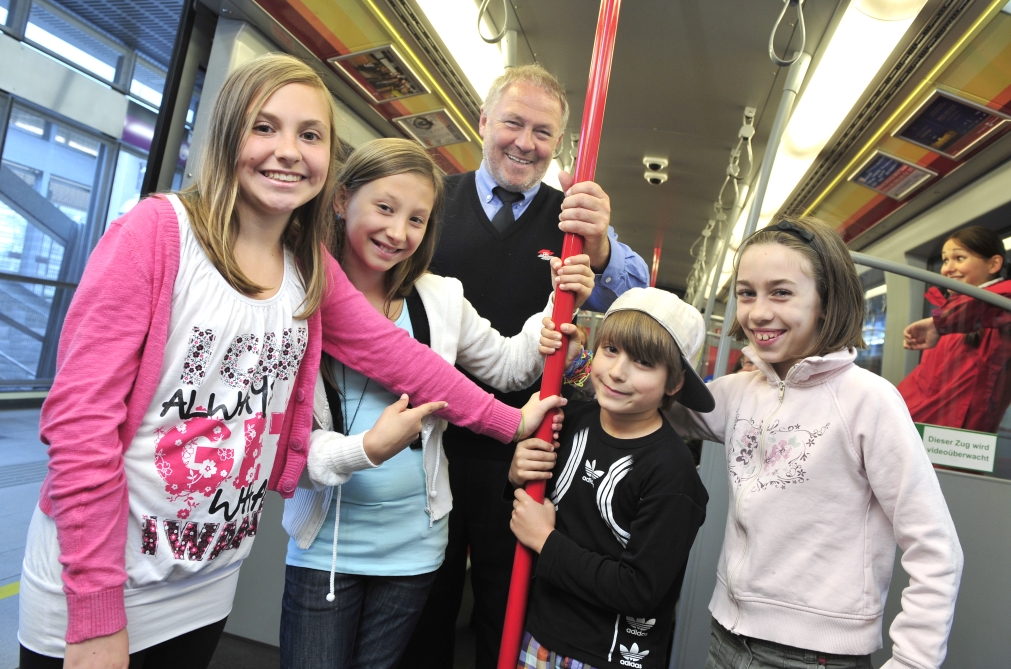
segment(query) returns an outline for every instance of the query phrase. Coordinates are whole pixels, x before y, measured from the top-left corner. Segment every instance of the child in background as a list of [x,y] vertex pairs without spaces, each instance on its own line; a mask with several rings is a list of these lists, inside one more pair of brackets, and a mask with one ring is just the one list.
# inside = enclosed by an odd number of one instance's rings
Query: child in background
[[[284,524],[290,535],[280,638],[282,668],[321,669],[336,667],[386,668],[396,664],[411,634],[445,554],[452,497],[441,439],[446,422],[431,416],[405,424],[407,400],[325,355],[315,389],[314,414],[321,428],[313,432],[309,448],[308,475],[285,506]],[[537,350],[542,313],[533,314],[520,334],[506,340],[472,309],[458,280],[426,273],[437,239],[443,173],[418,143],[402,139],[378,139],[358,147],[338,175],[334,252],[355,288],[361,289],[376,311],[485,383],[505,391],[527,388],[542,373],[543,361]],[[595,282],[586,254],[562,262],[552,258],[555,283],[577,292],[576,307],[588,298]],[[418,448],[406,448],[421,433]]]
[[[920,363],[898,386],[914,421],[996,434],[1011,398],[1011,312],[970,297],[951,292],[946,298],[936,286],[927,291],[926,299],[936,306],[932,317],[914,322],[904,331],[904,347],[913,350],[924,350]],[[941,275],[1011,298],[1011,281],[1007,280],[1007,266],[1003,242],[997,232],[978,226],[971,226],[955,233],[945,241],[942,252]]]
[[922,442],[896,389],[884,379],[854,365],[855,347],[862,346],[863,290],[845,243],[830,227],[815,220],[779,222],[748,237],[737,252],[733,284],[739,303],[730,334],[750,342],[744,353],[758,364],[759,373],[725,375],[710,384],[717,409],[706,414],[675,406],[670,413],[675,428],[688,436],[726,443],[729,468],[730,508],[712,601],[712,641],[705,669],[732,669],[746,664],[753,669],[793,666],[871,667],[869,654],[881,647],[882,618],[898,542],[910,584],[902,593],[903,608],[891,624],[892,657],[883,667],[939,668],[944,659],[962,567],[962,554],[952,520]]
[[[59,667],[135,668],[207,667],[230,611],[240,567],[251,548],[268,486],[290,497],[304,467],[311,421],[311,395],[322,349],[417,402],[448,401],[444,416],[507,440],[519,432],[520,412],[495,402],[426,347],[417,344],[372,308],[326,252],[339,151],[334,100],[316,71],[295,58],[275,54],[254,59],[238,67],[226,80],[213,111],[198,180],[185,192],[148,198],[110,226],[93,252],[67,315],[60,342],[57,376],[42,411],[40,430],[50,454],[49,471],[29,531],[20,587],[20,666],[24,669]],[[535,427],[549,406],[542,404],[522,421]],[[446,406],[440,402],[418,407],[423,414]]]
[[519,664],[520,669],[631,667],[637,669],[664,668],[674,613],[692,543],[704,519],[708,497],[690,454],[661,411],[675,401],[697,411],[711,411],[714,400],[692,366],[706,337],[700,313],[670,293],[653,288],[633,288],[615,300],[605,316],[589,371],[597,401],[569,404],[556,458],[553,446],[534,438],[518,444],[508,476],[514,486],[549,478],[544,505],[535,503],[521,487],[516,488],[511,528],[521,543],[538,553]]

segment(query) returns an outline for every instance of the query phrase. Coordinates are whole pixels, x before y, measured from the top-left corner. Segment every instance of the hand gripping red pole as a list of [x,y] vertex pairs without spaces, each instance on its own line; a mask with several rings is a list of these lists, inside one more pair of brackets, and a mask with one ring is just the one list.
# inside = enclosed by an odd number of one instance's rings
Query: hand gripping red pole
[[[592,181],[594,177],[602,126],[621,0],[602,0],[594,44],[575,170],[575,182]],[[517,665],[526,610],[533,553],[517,542],[510,585],[510,589],[497,669],[516,669]],[[540,392],[541,398],[560,394],[564,369],[567,338],[563,336],[562,349],[547,358]],[[571,322],[574,303],[573,292],[555,290],[552,318],[555,324]],[[584,238],[566,233],[562,250],[561,259],[582,253]],[[542,502],[544,498],[545,481],[528,483],[525,489],[535,501]],[[537,438],[550,442],[552,416],[548,415],[535,434]]]

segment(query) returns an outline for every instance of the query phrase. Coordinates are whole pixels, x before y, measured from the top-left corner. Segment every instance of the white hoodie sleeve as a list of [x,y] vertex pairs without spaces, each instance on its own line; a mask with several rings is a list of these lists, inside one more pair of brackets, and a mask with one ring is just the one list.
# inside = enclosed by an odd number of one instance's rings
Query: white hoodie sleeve
[[379,466],[370,461],[363,446],[365,432],[356,435],[346,436],[339,433],[325,430],[314,430],[311,434],[309,451],[307,459],[307,469],[311,483],[324,486],[332,486],[345,483],[354,472]]
[[945,656],[963,564],[963,555],[951,517],[934,471],[904,402],[895,388],[883,379],[875,377],[881,388],[864,388],[864,402],[849,402],[854,446],[862,458],[870,487],[882,510],[891,521],[895,539],[902,552],[901,564],[911,579],[901,594],[902,608],[889,629],[892,645],[892,656],[883,668],[935,669],[941,666]]
[[508,392],[528,388],[543,373],[544,359],[538,351],[542,318],[551,315],[552,303],[550,298],[544,310],[530,316],[519,333],[512,337],[505,337],[492,327],[488,320],[481,317],[469,302],[463,297],[460,336],[457,354],[457,363],[481,381],[501,391]]

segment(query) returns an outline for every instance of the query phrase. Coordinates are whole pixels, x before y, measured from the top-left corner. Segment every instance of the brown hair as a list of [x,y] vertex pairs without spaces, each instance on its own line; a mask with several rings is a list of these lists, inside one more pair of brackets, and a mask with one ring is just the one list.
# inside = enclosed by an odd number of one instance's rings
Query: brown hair
[[[743,254],[749,247],[765,244],[780,244],[801,254],[809,262],[821,306],[820,323],[817,336],[803,356],[820,355],[852,347],[865,348],[862,336],[864,309],[864,290],[847,247],[835,230],[820,220],[812,218],[794,219],[781,217],[776,223],[785,221],[797,229],[811,234],[811,241],[807,242],[800,235],[770,227],[757,231],[743,241],[735,256],[731,286],[736,285],[738,268]],[[735,316],[727,333],[739,341],[747,341],[743,328]]]
[[[669,393],[679,386],[685,375],[682,360],[682,353],[670,333],[653,318],[645,313],[633,310],[621,310],[613,313],[606,317],[601,327],[594,353],[603,345],[613,346],[623,351],[632,358],[642,360],[657,366],[663,366],[667,373],[665,393]],[[673,395],[665,394],[659,408],[667,410],[676,399],[679,392]]]
[[559,131],[564,131],[568,121],[570,111],[565,90],[555,76],[550,73],[539,64],[536,63],[507,68],[504,73],[495,79],[491,85],[482,106],[482,112],[486,113],[495,108],[504,92],[512,85],[521,82],[530,84],[545,91],[559,102],[561,109],[561,115]]
[[[337,197],[349,199],[358,189],[370,182],[397,174],[412,173],[428,179],[432,184],[434,196],[432,209],[423,238],[414,254],[397,264],[386,273],[387,289],[386,305],[387,311],[393,300],[408,295],[417,279],[426,272],[434,254],[444,190],[443,179],[444,173],[418,142],[397,138],[383,138],[367,142],[353,152],[336,177]],[[338,261],[343,262],[348,251],[346,221],[338,217],[332,236],[331,253]]]
[[238,225],[235,214],[235,204],[238,192],[236,172],[238,157],[256,118],[268,98],[279,89],[289,84],[303,84],[319,91],[328,110],[330,160],[325,185],[317,196],[293,211],[282,239],[284,246],[294,254],[305,291],[300,318],[307,318],[319,310],[326,284],[324,250],[331,228],[334,175],[342,157],[341,144],[336,135],[338,112],[332,96],[321,78],[309,65],[294,57],[282,54],[268,54],[247,61],[230,74],[221,89],[212,112],[207,139],[196,181],[178,194],[188,213],[194,234],[213,265],[236,290],[248,295],[254,295],[266,289],[251,281],[240,269],[233,253],[233,241]]
[[[1008,264],[1002,239],[995,231],[981,226],[971,226],[960,230],[950,235],[944,242],[954,240],[971,253],[987,261],[995,256],[1000,256],[1003,260],[1000,270],[990,278],[996,278],[1007,279]],[[963,335],[963,340],[969,347],[978,348],[982,339],[982,329]]]
[[[414,173],[431,180],[434,194],[433,207],[423,238],[415,253],[386,272],[387,292],[384,308],[387,317],[393,300],[399,297],[406,297],[419,277],[426,272],[433,256],[437,238],[438,219],[444,192],[443,178],[444,174],[431,157],[417,142],[398,138],[384,138],[366,142],[353,152],[335,178],[337,197],[349,199],[353,193],[368,183],[385,177],[406,173]],[[331,253],[342,264],[348,251],[346,221],[338,216],[333,229]],[[320,366],[323,378],[343,396],[344,388],[338,383],[333,368],[334,358],[323,352]],[[334,430],[343,431],[345,427],[334,425]]]

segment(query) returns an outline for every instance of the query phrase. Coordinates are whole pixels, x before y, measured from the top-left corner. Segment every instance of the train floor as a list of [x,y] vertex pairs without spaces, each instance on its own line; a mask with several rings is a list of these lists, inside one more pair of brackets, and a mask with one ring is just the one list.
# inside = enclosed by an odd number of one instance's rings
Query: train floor
[[[0,410],[0,669],[16,669],[18,662],[17,626],[18,622],[18,587],[28,527],[47,468],[46,448],[38,440],[39,409]],[[277,669],[279,662],[278,648],[226,633],[222,638],[209,669]],[[472,601],[468,574],[462,610],[457,624],[455,669],[473,669],[473,636],[468,623]]]

